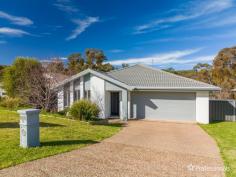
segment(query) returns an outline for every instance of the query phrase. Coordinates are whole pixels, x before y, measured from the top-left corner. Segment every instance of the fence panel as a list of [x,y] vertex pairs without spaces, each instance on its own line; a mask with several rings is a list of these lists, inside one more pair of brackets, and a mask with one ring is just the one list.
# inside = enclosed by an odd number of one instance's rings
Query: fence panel
[[210,122],[219,121],[236,121],[236,100],[210,100],[209,103],[209,112]]

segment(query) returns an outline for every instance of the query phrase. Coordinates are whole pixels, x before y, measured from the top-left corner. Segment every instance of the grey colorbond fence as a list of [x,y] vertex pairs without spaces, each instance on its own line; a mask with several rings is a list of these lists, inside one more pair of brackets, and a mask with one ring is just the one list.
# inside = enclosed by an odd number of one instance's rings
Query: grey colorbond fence
[[219,121],[236,121],[236,100],[210,100],[209,103],[209,112],[210,122]]

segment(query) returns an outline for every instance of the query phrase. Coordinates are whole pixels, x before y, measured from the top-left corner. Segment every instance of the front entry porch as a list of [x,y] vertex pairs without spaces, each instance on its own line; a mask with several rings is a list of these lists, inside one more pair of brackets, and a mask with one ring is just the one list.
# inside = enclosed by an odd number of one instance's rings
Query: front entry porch
[[111,104],[109,105],[111,105],[110,108],[110,116],[113,117],[119,117],[120,113],[120,93],[118,92],[111,92],[110,95]]
[[130,99],[128,99],[128,96],[129,94],[127,90],[120,90],[116,89],[118,90],[107,90],[105,94],[106,99],[105,100],[105,109],[106,115],[105,113],[105,118],[120,118],[120,119],[125,121],[130,118],[129,113],[130,115],[130,109],[129,111],[130,105]]

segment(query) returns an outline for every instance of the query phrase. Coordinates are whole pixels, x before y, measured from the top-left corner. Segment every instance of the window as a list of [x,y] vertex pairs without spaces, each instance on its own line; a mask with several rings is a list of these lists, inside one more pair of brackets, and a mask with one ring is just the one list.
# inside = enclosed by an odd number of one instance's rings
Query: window
[[75,90],[74,93],[74,101],[80,100],[80,90]]
[[86,99],[90,100],[91,94],[90,90],[85,90],[85,99]]
[[64,107],[66,107],[70,106],[70,91],[69,90],[65,90],[64,93]]

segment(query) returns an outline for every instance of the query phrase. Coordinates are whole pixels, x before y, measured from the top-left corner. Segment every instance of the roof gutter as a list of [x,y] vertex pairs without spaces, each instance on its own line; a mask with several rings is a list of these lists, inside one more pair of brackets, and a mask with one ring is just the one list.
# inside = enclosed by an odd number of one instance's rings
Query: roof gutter
[[152,91],[157,90],[179,90],[184,91],[182,90],[191,91],[219,91],[222,89],[219,87],[214,87],[210,88],[209,86],[209,88],[203,87],[135,87],[134,90],[154,90]]

